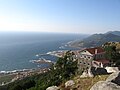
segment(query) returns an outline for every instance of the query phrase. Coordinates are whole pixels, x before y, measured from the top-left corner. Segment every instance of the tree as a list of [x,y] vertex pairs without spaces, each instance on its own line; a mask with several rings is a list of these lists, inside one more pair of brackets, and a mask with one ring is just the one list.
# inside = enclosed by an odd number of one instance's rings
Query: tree
[[[118,65],[120,64],[120,54],[118,51],[117,53],[116,46],[105,46],[104,48],[105,52],[105,56],[109,61],[110,59],[111,65]],[[119,63],[119,64],[118,64],[118,63]]]
[[21,86],[19,85],[15,85],[11,88],[9,89],[11,90],[23,90]]
[[57,72],[58,70],[59,72],[59,73],[62,79],[66,79],[71,77],[70,76],[74,75],[77,69],[77,61],[74,61],[73,58],[73,53],[70,51],[66,52],[66,55],[63,57],[58,59],[58,62],[57,60],[55,67]]
[[24,90],[28,89],[35,86],[35,81],[33,80],[28,80],[22,84],[24,85],[22,86]]

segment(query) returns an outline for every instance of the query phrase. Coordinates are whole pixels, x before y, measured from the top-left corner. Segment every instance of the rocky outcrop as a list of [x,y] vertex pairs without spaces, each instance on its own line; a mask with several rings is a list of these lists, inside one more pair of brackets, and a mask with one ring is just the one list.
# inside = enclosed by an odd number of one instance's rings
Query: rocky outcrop
[[81,78],[90,77],[94,77],[96,75],[103,75],[108,74],[106,69],[102,68],[90,67],[89,69],[84,71],[80,77]]
[[88,77],[88,73],[84,71],[80,77],[81,78],[83,78]]
[[81,78],[90,77],[94,77],[94,76],[91,72],[87,73],[89,72],[83,72],[81,76],[79,77]]
[[116,73],[112,73],[106,80],[107,81],[113,82],[114,83],[120,85],[120,72],[114,72]]
[[120,72],[114,72],[116,73],[112,73],[106,80],[107,81],[111,81],[115,79],[117,77],[118,77]]
[[56,86],[52,86],[50,87],[49,87],[45,90],[58,90],[60,89]]
[[93,87],[89,90],[120,90],[120,86],[117,85],[117,84],[110,82],[104,81],[100,81],[98,82],[92,86]]
[[65,83],[65,87],[70,87],[74,85],[76,83],[72,80],[70,80]]
[[100,81],[93,85],[91,89],[89,90],[120,90],[120,72],[116,72],[112,74],[105,80],[107,81]]
[[84,71],[80,77],[81,78],[90,77],[94,77],[94,76],[91,70],[91,66],[89,69]]
[[88,73],[89,77],[94,77],[94,75],[91,69],[91,66],[88,70]]
[[110,73],[119,72],[119,68],[117,67],[107,67],[105,68],[107,71],[107,73]]

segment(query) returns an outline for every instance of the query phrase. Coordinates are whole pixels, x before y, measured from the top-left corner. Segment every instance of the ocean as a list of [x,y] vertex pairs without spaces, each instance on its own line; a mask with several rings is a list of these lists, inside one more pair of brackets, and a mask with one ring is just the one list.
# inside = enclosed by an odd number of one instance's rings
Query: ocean
[[[36,60],[42,57],[43,58],[48,59],[52,61],[56,61],[57,59],[57,57],[49,55],[43,56],[36,57],[38,56],[35,55],[39,54],[43,54],[51,51],[62,50],[71,50],[76,48],[72,48],[65,46],[67,42],[78,39],[81,39],[85,37],[85,35],[73,34],[69,34],[51,33],[45,33],[27,32],[0,32],[0,71],[8,71],[15,70],[28,69],[41,67],[40,68],[48,67],[48,65],[43,64],[39,64],[31,63],[30,60]],[[63,46],[62,47],[62,48],[59,47]]]

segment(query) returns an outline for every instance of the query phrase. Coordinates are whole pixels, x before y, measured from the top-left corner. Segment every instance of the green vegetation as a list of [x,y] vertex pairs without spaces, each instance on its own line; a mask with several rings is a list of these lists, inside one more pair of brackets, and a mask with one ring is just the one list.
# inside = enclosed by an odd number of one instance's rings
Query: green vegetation
[[35,81],[33,80],[26,80],[23,82],[18,83],[14,84],[11,88],[10,86],[10,90],[25,90],[30,88],[34,86],[35,86]]
[[106,51],[105,55],[108,60],[110,60],[112,66],[115,66],[113,65],[118,66],[120,65],[120,53],[116,50],[116,46],[108,46],[110,45],[104,47],[105,52]]
[[107,42],[102,46],[106,47],[104,46],[115,46],[117,51],[119,51],[120,49],[120,42]]
[[50,71],[43,75],[39,77],[38,78],[36,86],[31,88],[31,89],[28,90],[44,90],[48,87],[54,85],[58,85],[56,86],[60,85],[63,81],[70,79],[73,75],[74,76],[77,69],[77,62],[75,61],[73,61],[72,52],[71,54],[69,50],[63,58],[59,58],[55,65],[52,66]]
[[57,64],[52,65],[49,72],[43,73],[39,75],[35,75],[30,77],[25,78],[24,80],[16,81],[12,83],[2,87],[0,87],[0,90],[46,90],[46,88],[53,85],[57,85],[57,86],[61,84],[63,82],[69,79],[73,76],[74,76],[77,69],[77,61],[74,61],[72,55],[72,54],[69,50],[63,58],[59,58],[57,62],[55,63]]
[[93,47],[97,47],[103,45],[104,43],[113,41],[120,42],[120,33],[119,35],[120,32],[108,32],[110,33],[100,34],[94,34],[86,38],[81,41],[76,41],[72,43],[71,42],[71,46],[76,47],[80,47],[85,48],[88,47],[86,48]]
[[2,84],[2,82],[7,83],[5,82],[9,82],[16,76],[14,75],[4,75],[0,77],[0,84]]
[[34,77],[33,75],[32,77],[28,77],[22,80],[19,80],[4,86],[2,86],[1,85],[0,90],[25,90],[31,87],[35,86],[35,81],[33,77]]

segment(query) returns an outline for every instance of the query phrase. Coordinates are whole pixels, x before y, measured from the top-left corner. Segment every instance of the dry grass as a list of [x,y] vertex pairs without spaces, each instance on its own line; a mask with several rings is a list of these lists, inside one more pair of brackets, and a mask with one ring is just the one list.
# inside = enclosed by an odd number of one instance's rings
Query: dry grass
[[97,76],[96,76],[92,78],[81,78],[78,76],[74,77],[73,80],[74,80],[76,84],[72,87],[65,88],[65,85],[63,84],[61,84],[60,88],[61,86],[61,90],[90,90],[90,89],[96,82],[101,81],[105,81],[106,79],[109,75],[99,75]]

